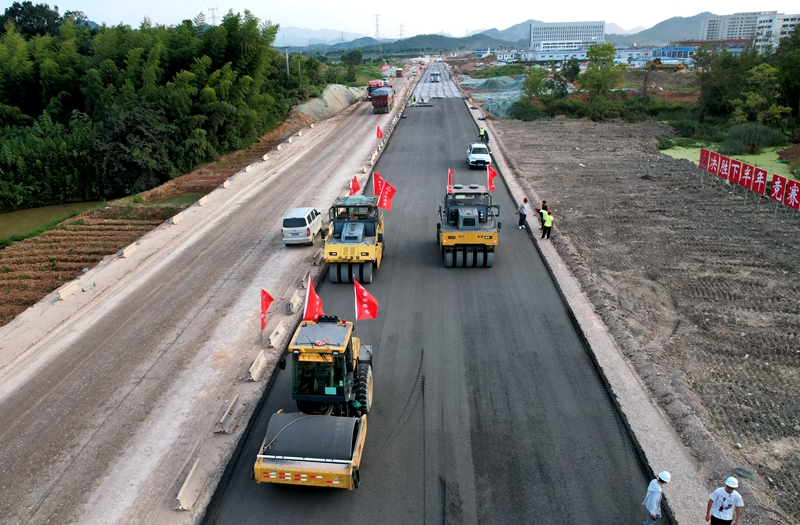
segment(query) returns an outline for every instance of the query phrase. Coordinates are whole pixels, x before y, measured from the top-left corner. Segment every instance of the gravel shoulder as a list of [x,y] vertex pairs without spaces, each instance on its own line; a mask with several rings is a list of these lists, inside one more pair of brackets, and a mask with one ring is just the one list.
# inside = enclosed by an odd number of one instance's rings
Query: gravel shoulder
[[[800,414],[799,273],[800,220],[749,194],[745,205],[743,190],[714,184],[690,162],[672,159],[657,152],[657,137],[673,135],[671,127],[657,123],[601,123],[561,118],[533,122],[491,121],[494,137],[500,141],[514,179],[531,198],[544,198],[554,210],[555,224],[552,240],[539,243],[550,245],[567,265],[600,320],[700,466],[708,490],[730,474],[739,477],[747,507],[743,523],[795,522],[800,519]],[[704,508],[707,494],[696,494],[696,507]]]

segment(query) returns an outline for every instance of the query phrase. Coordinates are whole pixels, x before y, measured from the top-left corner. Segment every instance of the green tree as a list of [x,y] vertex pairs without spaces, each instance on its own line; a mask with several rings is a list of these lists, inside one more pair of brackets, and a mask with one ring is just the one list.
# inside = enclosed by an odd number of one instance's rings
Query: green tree
[[620,83],[627,68],[625,64],[614,64],[615,50],[613,44],[609,43],[605,43],[591,46],[587,52],[588,66],[582,77],[582,85],[590,94],[590,98],[604,97]]
[[778,78],[779,70],[769,64],[763,63],[748,71],[748,84],[751,91],[744,92],[739,99],[734,100],[735,109],[732,118],[733,122],[739,124],[755,121],[765,125],[777,127],[784,123],[791,109],[777,103],[780,91],[780,83]]
[[580,65],[578,60],[576,57],[572,57],[563,63],[561,71],[565,79],[569,82],[575,82],[580,74]]
[[48,34],[52,36],[56,35],[61,25],[61,18],[58,12],[58,8],[52,9],[46,4],[38,4],[34,5],[31,1],[25,1],[21,3],[15,2],[3,12],[5,13],[0,17],[0,27],[5,27],[6,23],[10,21],[13,22],[21,34],[27,37],[39,36]]
[[782,96],[784,101],[790,108],[794,117],[800,116],[800,26],[795,26],[793,32],[787,37],[781,40],[778,48],[774,56],[774,64],[778,69],[778,79],[780,83]]
[[527,75],[524,81],[521,89],[524,96],[527,97],[529,104],[533,101],[534,97],[540,96],[545,93],[546,89],[547,73],[543,68],[537,66],[533,66],[528,69]]

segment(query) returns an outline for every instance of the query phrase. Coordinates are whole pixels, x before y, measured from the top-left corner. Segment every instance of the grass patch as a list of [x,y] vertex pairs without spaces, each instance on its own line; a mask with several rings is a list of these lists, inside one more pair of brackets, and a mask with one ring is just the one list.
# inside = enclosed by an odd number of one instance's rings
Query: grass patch
[[719,152],[726,155],[758,154],[765,148],[781,146],[787,144],[787,137],[779,130],[756,124],[746,124],[733,127],[729,130],[726,138],[720,145]]

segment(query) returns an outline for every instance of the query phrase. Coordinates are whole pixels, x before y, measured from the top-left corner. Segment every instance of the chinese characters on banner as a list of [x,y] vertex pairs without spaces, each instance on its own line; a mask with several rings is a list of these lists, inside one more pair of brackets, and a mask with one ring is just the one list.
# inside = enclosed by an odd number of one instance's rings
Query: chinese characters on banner
[[353,279],[355,291],[356,311],[356,320],[367,319],[376,319],[378,312],[378,302],[355,278]]
[[274,300],[272,296],[268,293],[265,290],[261,289],[261,330],[265,330],[267,319],[267,311],[270,305]]
[[[763,169],[703,148],[700,153],[698,167],[732,183],[752,191],[760,195],[766,195],[768,172]],[[800,182],[773,173],[769,198],[777,203],[781,203],[795,210],[800,210]]]
[[453,184],[452,179],[453,181],[454,170],[450,169],[448,169],[447,193],[451,193],[453,190]]
[[390,184],[384,180],[382,184],[380,195],[377,205],[380,209],[381,208],[388,210],[392,210],[392,199],[396,192],[395,188]]
[[800,210],[800,182],[793,180],[787,180],[787,182],[783,200],[784,204],[790,207],[795,210]]
[[769,198],[779,203],[783,203],[783,198],[787,180],[786,178],[773,173],[772,184]]
[[381,188],[383,185],[383,176],[376,171],[372,171],[372,194],[378,197],[381,193]]

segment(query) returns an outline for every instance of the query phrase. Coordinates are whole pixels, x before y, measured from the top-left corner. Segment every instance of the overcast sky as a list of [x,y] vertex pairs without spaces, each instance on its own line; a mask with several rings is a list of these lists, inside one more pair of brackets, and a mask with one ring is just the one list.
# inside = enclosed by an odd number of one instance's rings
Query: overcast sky
[[760,9],[785,13],[800,13],[800,4],[797,0],[787,1],[695,0],[612,2],[578,0],[554,2],[539,2],[526,8],[515,8],[515,2],[501,1],[496,3],[483,0],[387,2],[316,0],[255,1],[237,0],[233,3],[220,3],[216,0],[142,0],[125,2],[102,0],[60,0],[46,3],[58,5],[61,14],[68,10],[81,10],[91,21],[113,25],[121,22],[136,27],[147,16],[156,24],[174,25],[185,19],[190,19],[211,7],[217,7],[219,16],[229,11],[240,12],[248,9],[261,20],[270,20],[285,27],[347,31],[375,37],[375,15],[380,15],[380,35],[385,38],[398,38],[402,24],[404,36],[442,32],[462,36],[477,29],[504,29],[530,19],[547,22],[600,21],[617,24],[627,30],[640,26],[647,28],[674,16],[693,16],[705,10],[719,15]]

